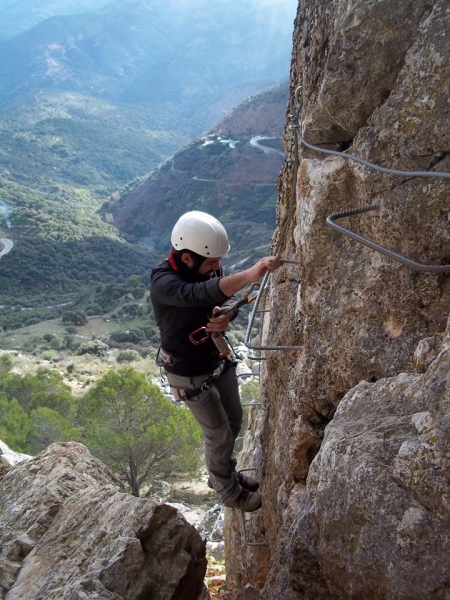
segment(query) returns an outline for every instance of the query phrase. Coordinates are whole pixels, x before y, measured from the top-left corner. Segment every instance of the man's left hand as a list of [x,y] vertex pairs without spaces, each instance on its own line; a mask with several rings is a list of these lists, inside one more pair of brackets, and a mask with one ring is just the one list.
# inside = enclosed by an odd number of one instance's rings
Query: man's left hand
[[[229,312],[218,317],[211,316],[210,320],[206,326],[206,331],[210,333],[214,332],[218,332],[225,331],[228,327],[230,321],[234,314],[234,311]],[[213,310],[213,314],[218,312],[222,309],[217,306]]]

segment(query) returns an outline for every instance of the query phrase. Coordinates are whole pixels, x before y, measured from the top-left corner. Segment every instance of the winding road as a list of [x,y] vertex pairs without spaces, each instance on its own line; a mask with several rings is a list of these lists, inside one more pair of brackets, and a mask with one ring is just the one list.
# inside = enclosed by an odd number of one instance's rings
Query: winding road
[[266,154],[275,153],[281,155],[284,159],[285,153],[275,148],[259,144],[260,141],[265,139],[269,140],[274,139],[279,139],[275,137],[259,136],[253,136],[250,141],[250,145],[261,150]]
[[0,248],[1,246],[0,254],[0,258],[10,252],[14,244],[12,240],[4,238],[0,238]]

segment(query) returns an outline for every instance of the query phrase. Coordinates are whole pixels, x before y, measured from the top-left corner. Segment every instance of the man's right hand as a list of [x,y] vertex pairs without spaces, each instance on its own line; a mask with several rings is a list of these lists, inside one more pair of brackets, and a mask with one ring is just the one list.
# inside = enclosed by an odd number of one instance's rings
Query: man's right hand
[[261,259],[253,266],[243,271],[230,275],[221,278],[219,282],[219,286],[221,290],[226,296],[230,297],[250,283],[264,276],[267,271],[273,272],[283,264],[282,260],[276,256],[269,256]]
[[269,256],[261,259],[254,265],[247,270],[251,272],[250,278],[250,282],[255,281],[264,276],[268,270],[272,272],[278,269],[283,263],[281,259],[276,256]]

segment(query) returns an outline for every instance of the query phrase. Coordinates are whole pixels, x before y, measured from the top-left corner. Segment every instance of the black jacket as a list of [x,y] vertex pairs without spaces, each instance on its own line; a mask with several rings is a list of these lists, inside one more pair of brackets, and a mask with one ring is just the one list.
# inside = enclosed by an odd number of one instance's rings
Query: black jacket
[[224,307],[233,303],[235,299],[227,296],[219,289],[219,279],[223,274],[222,270],[216,272],[207,280],[195,282],[186,282],[178,270],[173,269],[168,259],[153,269],[151,276],[150,294],[156,320],[161,336],[161,347],[175,358],[175,366],[165,366],[167,371],[178,375],[191,376],[212,372],[217,364],[218,352],[214,343],[210,340],[198,346],[193,344],[189,339],[189,334],[201,327],[206,326],[215,306]]

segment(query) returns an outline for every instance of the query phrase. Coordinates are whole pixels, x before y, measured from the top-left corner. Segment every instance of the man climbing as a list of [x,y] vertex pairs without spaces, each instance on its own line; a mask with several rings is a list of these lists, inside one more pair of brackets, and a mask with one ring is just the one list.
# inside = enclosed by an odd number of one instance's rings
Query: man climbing
[[[227,329],[230,321],[237,316],[236,309],[214,318],[215,313],[232,305],[234,294],[269,271],[274,271],[282,265],[281,260],[274,256],[265,257],[246,270],[225,276],[220,265],[220,260],[229,250],[228,234],[222,224],[208,213],[192,211],[182,215],[173,228],[171,238],[172,247],[168,258],[151,272],[151,299],[161,336],[160,360],[166,371],[167,377],[176,399],[183,400],[193,414],[203,431],[205,446],[205,459],[209,474],[209,482],[226,506],[250,512],[260,509],[262,502],[257,480],[236,472],[236,460],[233,454],[234,445],[242,424],[242,412],[234,361],[221,357],[210,335]],[[195,346],[190,339],[190,334],[206,325],[206,342]]]

